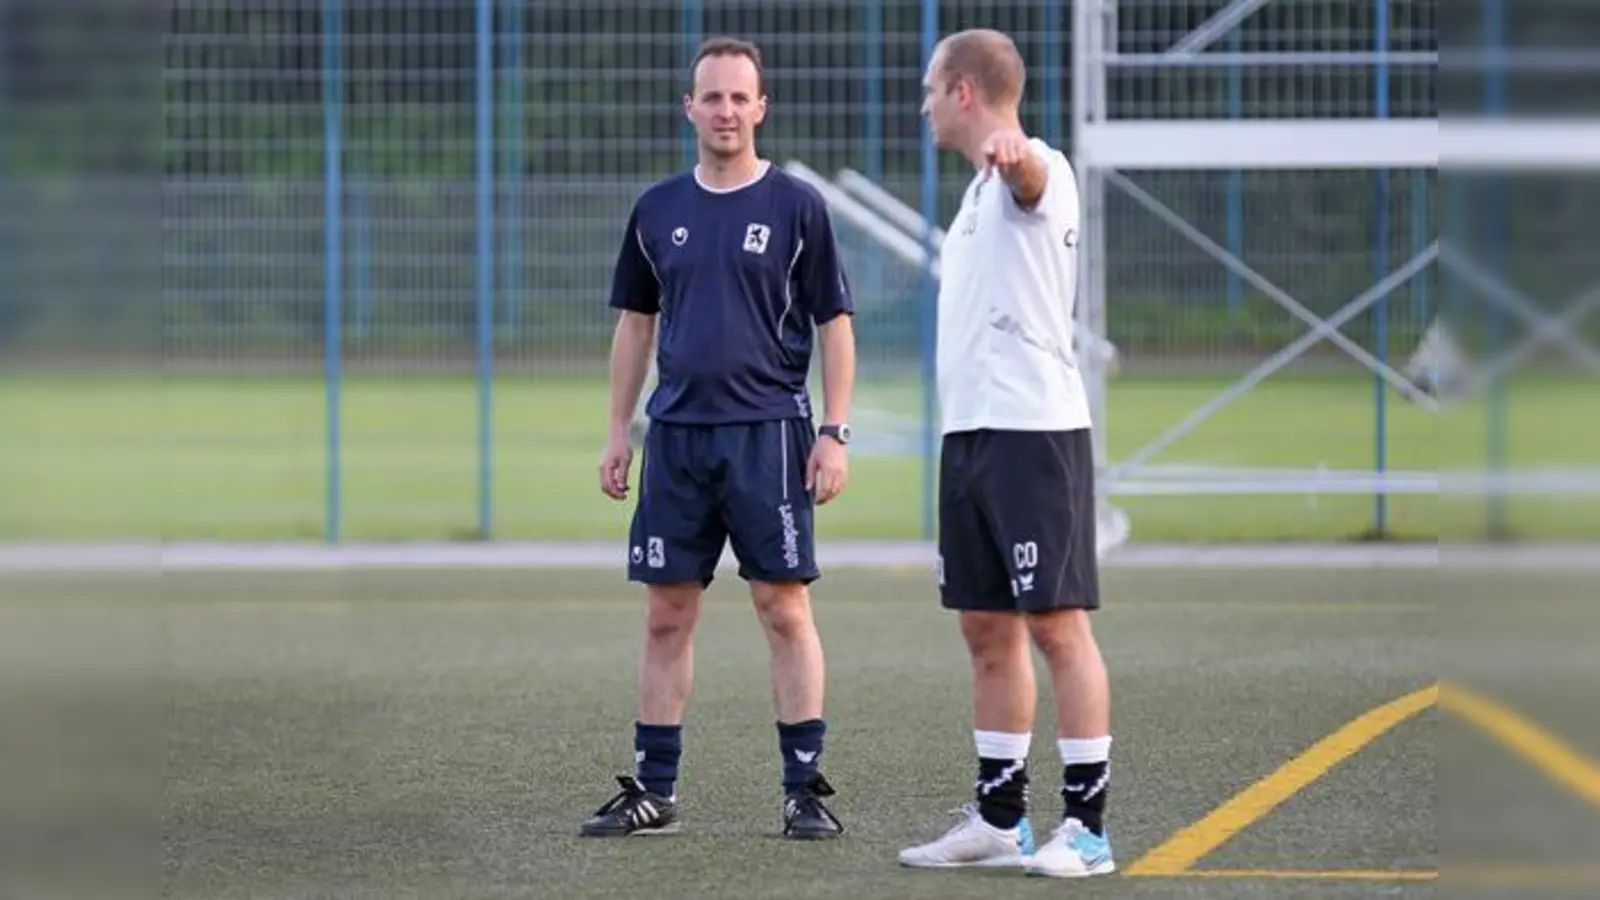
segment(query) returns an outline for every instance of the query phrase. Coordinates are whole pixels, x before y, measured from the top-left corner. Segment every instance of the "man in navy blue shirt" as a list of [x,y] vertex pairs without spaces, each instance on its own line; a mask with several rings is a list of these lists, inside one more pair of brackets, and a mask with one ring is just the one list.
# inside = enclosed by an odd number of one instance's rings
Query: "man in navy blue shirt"
[[[648,402],[638,499],[630,531],[628,576],[647,585],[648,619],[639,672],[634,775],[618,778],[623,789],[583,825],[582,833],[595,837],[672,832],[679,826],[676,786],[683,716],[693,684],[692,631],[725,544],[731,542],[769,644],[784,794],[783,833],[797,839],[836,838],[844,828],[821,801],[834,791],[822,777],[824,657],[811,612],[808,585],[820,575],[814,556],[813,504],[827,503],[845,487],[854,363],[853,306],[825,203],[816,192],[757,155],[753,133],[766,114],[760,53],[749,43],[719,37],[703,44],[694,61],[684,110],[698,133],[698,166],[652,186],[636,202],[622,238],[609,304],[620,311],[611,358],[610,436],[599,467],[600,489],[615,500],[627,498],[632,452],[628,433],[655,343],[658,383]],[[822,351],[824,400],[820,428],[806,384],[815,341]]]

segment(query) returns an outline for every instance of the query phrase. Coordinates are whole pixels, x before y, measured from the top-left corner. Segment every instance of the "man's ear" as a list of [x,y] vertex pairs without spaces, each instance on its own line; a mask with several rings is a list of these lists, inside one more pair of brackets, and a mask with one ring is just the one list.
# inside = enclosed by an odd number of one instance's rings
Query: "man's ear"
[[683,111],[686,118],[688,118],[692,109],[693,103],[693,98],[692,94],[686,92],[683,96]]
[[768,110],[768,99],[766,95],[762,93],[757,102],[756,113],[753,122],[754,125],[760,125],[764,120]]
[[976,92],[971,82],[964,78],[960,78],[953,81],[952,90],[955,94],[956,103],[959,108],[966,109],[976,104]]

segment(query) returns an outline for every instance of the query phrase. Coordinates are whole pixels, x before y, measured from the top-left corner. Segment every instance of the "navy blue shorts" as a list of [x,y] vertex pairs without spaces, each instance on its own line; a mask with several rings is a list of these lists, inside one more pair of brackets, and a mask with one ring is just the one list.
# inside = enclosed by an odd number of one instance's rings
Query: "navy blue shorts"
[[644,439],[639,498],[630,529],[628,576],[631,581],[660,584],[696,582],[709,586],[726,544],[731,542],[743,580],[808,583],[820,577],[814,554],[813,503],[804,483],[805,467],[815,439],[810,421],[795,419],[736,424],[698,425],[651,422]]

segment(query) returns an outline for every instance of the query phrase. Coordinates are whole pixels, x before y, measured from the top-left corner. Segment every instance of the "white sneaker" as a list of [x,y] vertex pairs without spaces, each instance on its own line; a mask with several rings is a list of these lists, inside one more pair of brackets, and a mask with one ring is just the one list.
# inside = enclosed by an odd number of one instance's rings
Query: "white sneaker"
[[1076,818],[1067,818],[1053,832],[1052,837],[1024,862],[1027,874],[1063,878],[1083,877],[1113,873],[1116,868],[1108,838],[1091,832]]
[[901,865],[917,868],[1021,867],[1026,852],[1031,849],[1031,835],[1026,818],[1016,829],[999,829],[984,821],[973,803],[954,811],[963,819],[936,841],[902,850],[899,855]]

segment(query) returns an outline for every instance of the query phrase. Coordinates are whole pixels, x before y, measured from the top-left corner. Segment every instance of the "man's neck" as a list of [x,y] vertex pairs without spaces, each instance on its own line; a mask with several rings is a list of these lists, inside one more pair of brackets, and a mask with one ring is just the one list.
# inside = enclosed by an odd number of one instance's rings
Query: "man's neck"
[[983,154],[983,145],[992,135],[1002,130],[1021,130],[1020,119],[1014,114],[995,113],[984,116],[973,130],[971,139],[966,147],[962,149],[963,156],[977,169],[981,171],[987,164]]
[[702,185],[713,190],[729,190],[741,187],[755,180],[763,170],[763,161],[752,151],[733,158],[702,157],[695,169],[695,176]]

